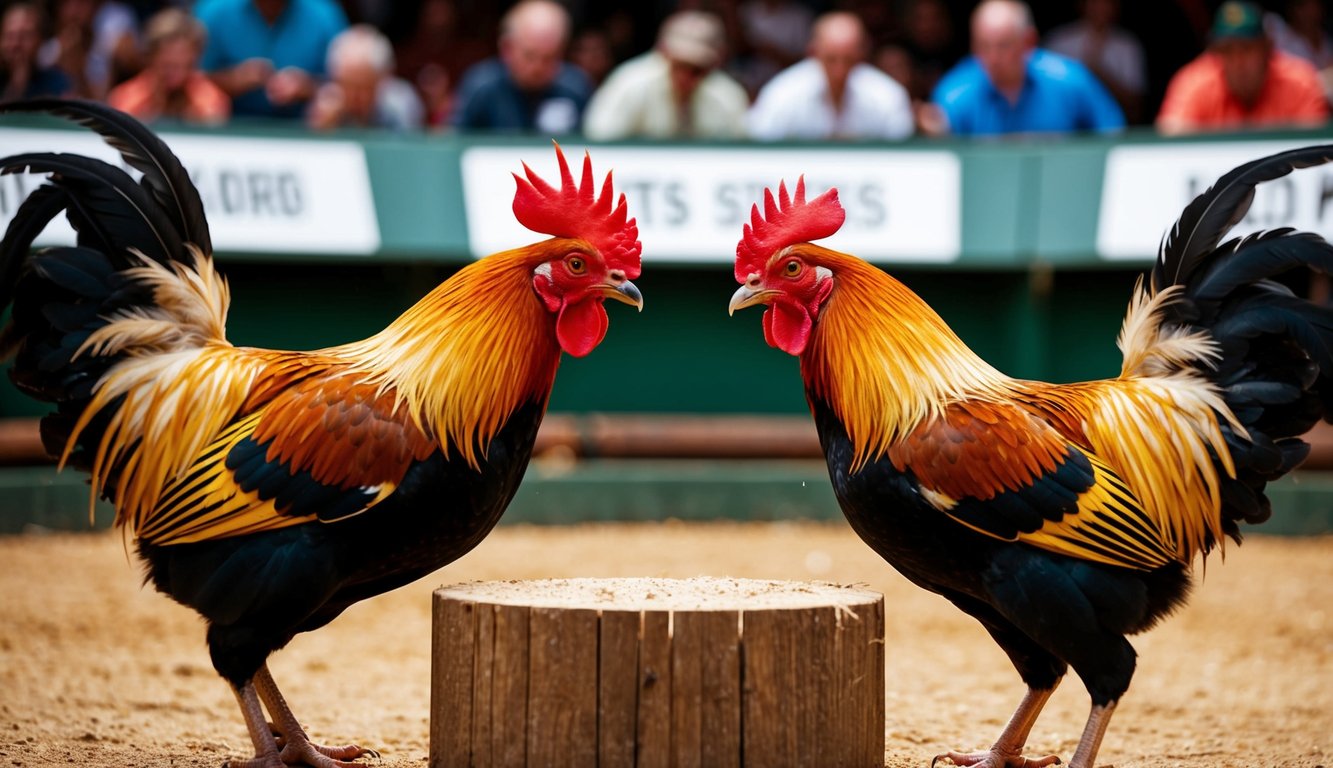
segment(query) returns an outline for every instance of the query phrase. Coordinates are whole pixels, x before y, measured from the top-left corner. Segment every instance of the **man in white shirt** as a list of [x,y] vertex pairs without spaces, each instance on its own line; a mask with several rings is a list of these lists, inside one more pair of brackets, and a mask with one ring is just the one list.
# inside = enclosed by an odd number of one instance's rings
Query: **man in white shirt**
[[806,59],[781,72],[761,89],[748,116],[749,133],[753,138],[766,141],[796,139],[902,139],[911,135],[913,128],[912,106],[906,89],[890,77],[866,62],[869,50],[869,39],[863,24],[855,14],[834,11],[821,16],[814,25]]
[[741,85],[719,69],[725,53],[725,37],[721,22],[710,13],[684,10],[671,16],[663,23],[655,49],[615,68],[593,96],[586,111],[583,128],[586,137],[597,141],[636,137],[660,139],[677,138],[743,138],[748,97]]

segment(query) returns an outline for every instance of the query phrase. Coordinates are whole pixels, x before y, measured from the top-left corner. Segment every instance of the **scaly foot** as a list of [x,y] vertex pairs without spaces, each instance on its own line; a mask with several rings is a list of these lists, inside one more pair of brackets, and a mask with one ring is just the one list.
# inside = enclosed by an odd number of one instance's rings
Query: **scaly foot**
[[[286,703],[264,664],[256,673],[251,687],[273,716],[273,722],[264,724],[277,747],[280,764],[271,768],[281,768],[285,766],[308,766],[312,768],[365,768],[363,763],[349,762],[365,756],[379,759],[379,753],[354,744],[336,747],[313,744]],[[270,768],[265,762],[244,768]]]
[[962,753],[952,751],[933,757],[931,764],[932,768],[942,759],[946,759],[956,766],[966,766],[970,768],[1044,768],[1062,763],[1058,756],[1050,755],[1039,758],[1029,758],[1019,754],[1008,754],[997,751],[993,748],[990,752]]
[[[310,748],[323,755],[338,760],[355,760],[364,756],[377,759],[381,756],[377,751],[360,747],[354,744],[338,747],[331,747],[317,744],[310,742],[302,730],[300,736]],[[301,763],[290,763],[288,756],[296,753],[290,753],[286,751],[287,741],[285,737],[275,724],[268,723],[274,737],[281,759],[291,764],[299,765]]]
[[378,752],[353,744],[344,746],[332,747],[315,744],[310,741],[303,731],[299,730],[282,740],[280,755],[280,763],[289,766],[310,766],[310,768],[364,768],[365,763],[349,762],[364,756],[378,759],[380,756]]

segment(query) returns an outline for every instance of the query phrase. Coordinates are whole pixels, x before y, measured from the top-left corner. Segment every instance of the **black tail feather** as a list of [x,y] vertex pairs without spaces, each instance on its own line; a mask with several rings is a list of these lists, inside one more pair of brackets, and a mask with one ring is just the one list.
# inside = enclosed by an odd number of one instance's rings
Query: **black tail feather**
[[1245,216],[1252,202],[1256,185],[1284,176],[1296,169],[1322,164],[1333,160],[1333,145],[1322,145],[1292,150],[1252,161],[1230,171],[1188,205],[1164,240],[1159,257],[1151,275],[1151,287],[1155,293],[1170,285],[1188,283],[1201,263],[1207,262],[1223,236]]
[[1233,240],[1219,247],[1210,257],[1203,273],[1187,283],[1187,294],[1199,302],[1213,302],[1220,301],[1241,286],[1253,284],[1295,268],[1310,268],[1320,272],[1333,273],[1333,246],[1317,234],[1293,231],[1290,227],[1258,233]]
[[[17,210],[4,237],[0,242],[0,312],[13,300],[15,284],[27,257],[30,244],[40,233],[68,204],[68,197],[63,189],[47,184],[34,191]],[[7,356],[4,342],[0,339],[0,360]]]
[[[32,172],[52,174],[50,183],[66,191],[68,199],[67,217],[79,236],[79,245],[99,250],[111,256],[123,255],[132,247],[162,263],[167,263],[185,253],[180,235],[168,217],[148,193],[122,170],[102,161],[70,154],[44,153],[13,156],[0,160],[0,173]],[[25,250],[31,243],[11,241],[7,232],[5,250]]]
[[[1324,376],[1333,375],[1333,307],[1319,306],[1299,297],[1268,294],[1245,297],[1229,303],[1219,309],[1217,318],[1210,327],[1214,337],[1225,341],[1224,352],[1230,350],[1243,351],[1237,342],[1260,340],[1267,344],[1274,340],[1268,337],[1276,335],[1292,338],[1304,353],[1312,359]],[[1222,366],[1239,363],[1241,359],[1233,358],[1229,360],[1224,358]]]
[[[144,174],[142,184],[157,203],[157,207],[169,217],[180,240],[196,244],[204,253],[212,253],[211,239],[201,199],[188,174],[176,156],[158,136],[133,117],[94,101],[50,99],[46,98],[0,104],[0,112],[32,112],[54,115],[77,122],[95,131],[119,152],[129,165]],[[188,255],[177,255],[178,258],[188,259]]]
[[1284,176],[1296,169],[1333,161],[1333,144],[1289,151],[1250,162],[1222,176],[1217,183],[1187,206],[1165,241],[1150,278],[1154,292],[1176,284],[1183,288],[1178,300],[1164,310],[1163,325],[1208,331],[1221,357],[1198,366],[1217,385],[1227,406],[1245,433],[1224,423],[1223,433],[1236,477],[1222,480],[1223,529],[1239,539],[1239,522],[1260,523],[1272,513],[1264,491],[1267,483],[1291,471],[1308,455],[1309,445],[1300,438],[1320,420],[1333,418],[1333,306],[1321,305],[1299,296],[1272,278],[1294,268],[1333,273],[1333,246],[1317,235],[1283,228],[1237,238],[1219,246],[1219,241],[1248,211],[1257,184]]
[[[30,153],[0,159],[0,174],[27,171],[48,174],[48,181],[24,200],[0,243],[0,314],[9,309],[9,320],[0,336],[0,355],[14,357],[8,375],[20,390],[55,407],[41,422],[42,442],[53,456],[67,452],[70,465],[87,469],[96,454],[101,436],[118,412],[121,402],[112,402],[98,412],[81,432],[77,445],[66,445],[108,370],[143,349],[92,350],[83,348],[94,332],[116,319],[156,307],[154,285],[128,270],[141,264],[134,251],[163,264],[179,262],[196,267],[192,243],[205,253],[212,251],[201,201],[184,168],[161,140],[132,118],[96,103],[47,100],[0,104],[0,112],[43,112],[71,119],[96,131],[121,153],[127,163],[145,174],[138,184],[120,167],[74,154]],[[62,209],[77,234],[76,246],[31,250],[34,240]]]
[[152,300],[151,292],[144,286],[130,292],[116,287],[120,280],[105,254],[87,248],[51,248],[32,257],[29,268],[18,282],[19,301],[15,303],[9,331],[19,343],[10,376],[19,388],[40,400],[56,403],[85,399],[89,396],[93,385],[106,369],[121,358],[76,353],[92,332],[106,323],[106,318],[136,305],[146,304]]

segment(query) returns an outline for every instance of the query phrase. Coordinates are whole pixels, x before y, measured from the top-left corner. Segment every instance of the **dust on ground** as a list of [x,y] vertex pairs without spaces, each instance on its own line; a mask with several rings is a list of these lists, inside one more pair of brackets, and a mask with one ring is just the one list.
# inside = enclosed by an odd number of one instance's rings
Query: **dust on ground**
[[[922,768],[941,750],[985,748],[997,735],[1024,690],[1008,661],[975,622],[899,577],[841,524],[773,523],[665,523],[561,527],[503,526],[462,560],[410,586],[355,606],[324,630],[300,636],[269,662],[275,678],[316,741],[355,742],[380,750],[383,768],[418,768],[428,762],[431,590],[441,585],[477,579],[724,576],[765,579],[813,579],[865,585],[886,594],[886,764],[892,768]],[[141,584],[141,569],[116,533],[0,536],[0,766],[132,765],[153,768],[218,767],[227,758],[252,754],[235,699],[208,662],[202,619]],[[1222,558],[1213,556],[1189,606],[1133,643],[1141,655],[1134,683],[1115,714],[1097,763],[1118,768],[1251,768],[1255,766],[1333,766],[1333,537],[1282,539],[1254,536]],[[1029,753],[1071,756],[1090,706],[1081,682],[1071,675],[1050,701],[1029,740]]]

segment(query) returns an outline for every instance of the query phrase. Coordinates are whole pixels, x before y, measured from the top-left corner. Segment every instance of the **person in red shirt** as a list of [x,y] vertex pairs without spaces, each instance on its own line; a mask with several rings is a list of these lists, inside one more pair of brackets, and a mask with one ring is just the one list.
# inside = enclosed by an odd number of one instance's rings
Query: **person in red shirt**
[[199,69],[198,62],[205,43],[205,31],[202,25],[187,12],[177,8],[168,8],[154,15],[146,25],[147,66],[140,74],[112,89],[107,98],[108,104],[145,121],[169,118],[191,123],[213,125],[225,123],[231,115],[231,99]]
[[1328,118],[1328,110],[1318,73],[1308,62],[1276,50],[1265,33],[1260,9],[1251,3],[1229,0],[1218,7],[1209,49],[1177,72],[1170,82],[1156,121],[1157,129],[1164,134],[1178,134],[1212,130],[1231,130],[1252,127],[1312,127],[1324,124]]

